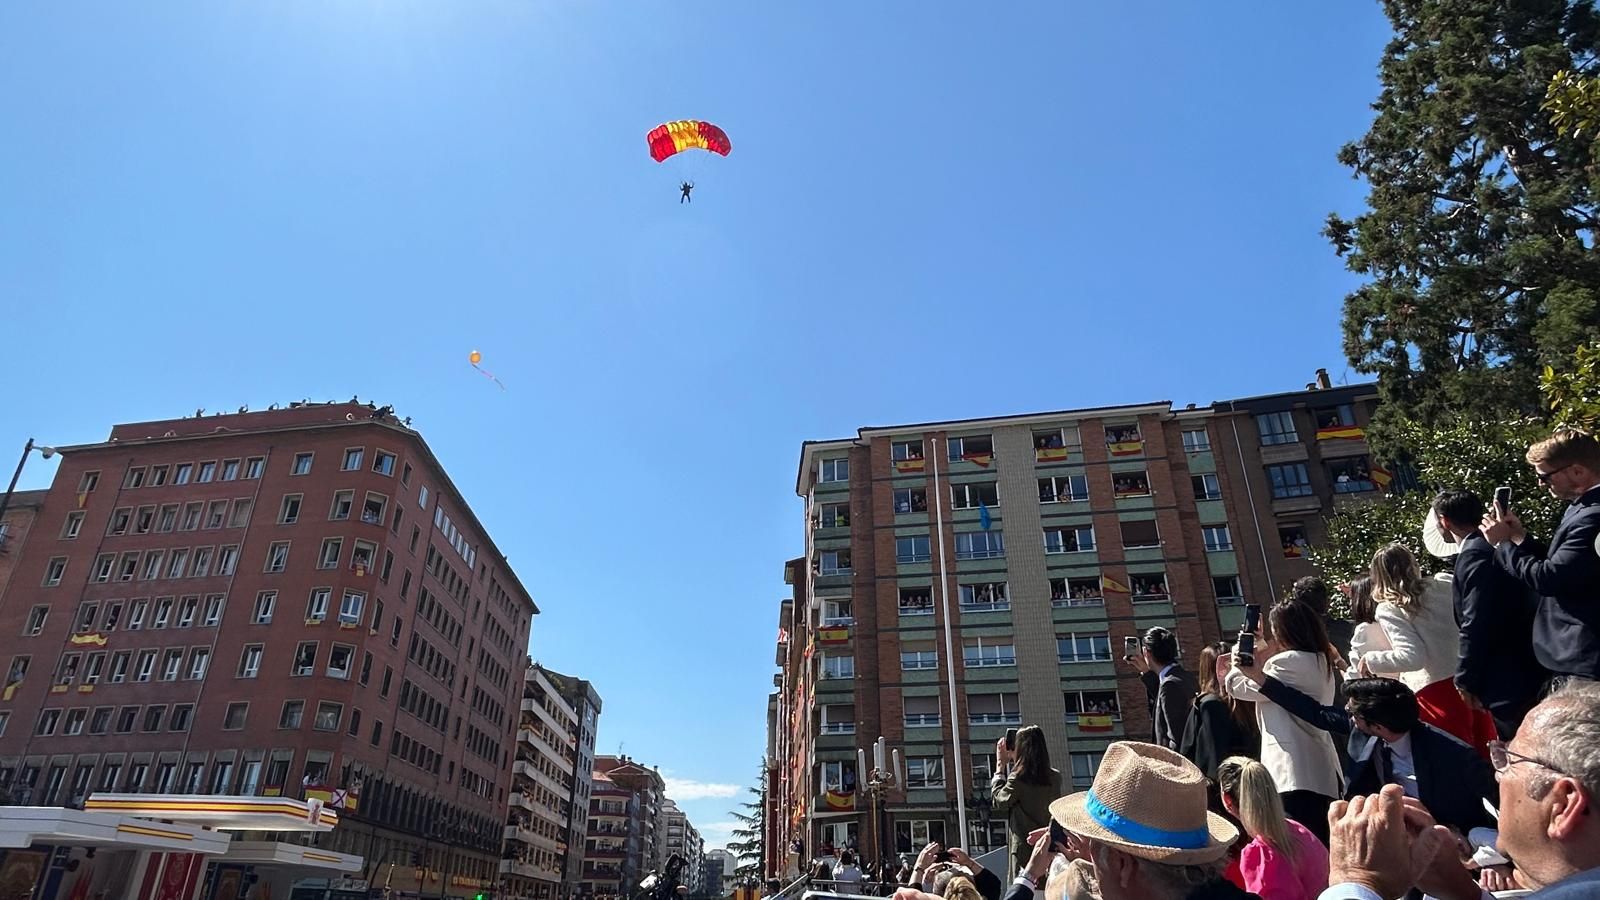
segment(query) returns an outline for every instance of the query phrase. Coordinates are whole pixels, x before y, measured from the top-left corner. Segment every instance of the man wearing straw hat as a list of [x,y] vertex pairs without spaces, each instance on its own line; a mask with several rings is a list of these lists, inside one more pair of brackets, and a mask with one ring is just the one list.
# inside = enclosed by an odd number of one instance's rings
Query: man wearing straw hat
[[1209,812],[1206,779],[1198,767],[1174,751],[1147,743],[1115,742],[1107,748],[1090,790],[1060,798],[1049,805],[1052,819],[1087,842],[1102,900],[1242,900],[1256,897],[1220,877],[1229,849],[1239,835],[1236,827],[1217,814]]

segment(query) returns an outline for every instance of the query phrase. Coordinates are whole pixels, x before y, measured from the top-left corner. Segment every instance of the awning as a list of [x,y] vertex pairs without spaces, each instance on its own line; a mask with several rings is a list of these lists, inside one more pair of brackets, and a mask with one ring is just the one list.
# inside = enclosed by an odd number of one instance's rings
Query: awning
[[222,856],[220,862],[244,865],[276,865],[321,870],[325,872],[361,872],[364,862],[363,857],[278,841],[252,841],[242,840],[233,842]]
[[7,807],[0,819],[0,847],[21,849],[38,843],[119,848],[218,855],[227,851],[230,840],[229,835],[209,831],[200,826],[181,823],[163,823],[116,813],[73,810],[57,807]]
[[338,824],[338,813],[323,807],[319,801],[305,801],[282,797],[265,797],[222,795],[187,795],[94,793],[84,802],[87,811],[113,812],[136,817],[203,824],[213,829],[326,833]]

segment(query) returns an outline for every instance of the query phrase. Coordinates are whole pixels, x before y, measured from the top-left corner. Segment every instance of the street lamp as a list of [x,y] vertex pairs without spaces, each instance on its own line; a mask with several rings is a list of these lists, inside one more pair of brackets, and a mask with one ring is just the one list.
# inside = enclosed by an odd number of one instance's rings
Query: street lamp
[[982,827],[982,838],[980,844],[983,852],[993,849],[990,845],[990,814],[992,807],[992,797],[986,785],[976,785],[972,796],[967,799],[967,805],[976,812]]
[[11,500],[16,485],[29,454],[35,449],[39,450],[42,458],[48,459],[57,452],[56,448],[40,445],[36,445],[33,439],[29,438],[26,443],[21,457],[8,486],[3,496],[0,496],[0,522],[3,522],[3,518]]

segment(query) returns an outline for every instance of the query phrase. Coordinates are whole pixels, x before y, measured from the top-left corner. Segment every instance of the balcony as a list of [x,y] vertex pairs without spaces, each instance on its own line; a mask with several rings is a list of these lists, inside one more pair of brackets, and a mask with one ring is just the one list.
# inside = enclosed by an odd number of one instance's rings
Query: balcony
[[532,845],[538,836],[532,829],[526,828],[513,824],[507,824],[503,831],[503,841]]
[[535,804],[530,796],[519,791],[514,791],[509,795],[508,802],[511,806],[520,808],[529,812],[533,812],[535,808]]
[[560,872],[552,868],[545,868],[532,863],[527,863],[511,859],[503,859],[500,863],[499,871],[502,875],[542,881],[559,882],[561,878]]

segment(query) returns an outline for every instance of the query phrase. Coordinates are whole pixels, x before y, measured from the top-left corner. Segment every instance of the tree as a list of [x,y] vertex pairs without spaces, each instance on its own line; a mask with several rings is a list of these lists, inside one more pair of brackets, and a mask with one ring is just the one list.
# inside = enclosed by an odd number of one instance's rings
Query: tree
[[741,803],[738,809],[730,813],[740,824],[731,833],[733,839],[726,845],[726,849],[738,858],[740,865],[735,869],[734,877],[741,882],[762,879],[765,870],[766,796],[767,784],[766,769],[763,763],[758,787],[752,787],[747,790],[756,799]]
[[1600,337],[1600,209],[1588,138],[1561,131],[1541,107],[1551,80],[1563,70],[1587,78],[1597,69],[1600,21],[1590,0],[1384,0],[1395,33],[1379,65],[1381,89],[1370,131],[1340,151],[1339,160],[1370,185],[1366,211],[1352,219],[1330,214],[1324,232],[1349,269],[1368,279],[1344,300],[1344,349],[1355,369],[1377,375],[1382,402],[1372,436],[1377,449],[1392,458],[1405,456],[1397,431],[1403,421],[1432,426],[1460,419],[1484,421],[1537,413],[1539,374],[1545,365],[1560,367],[1576,345]]

